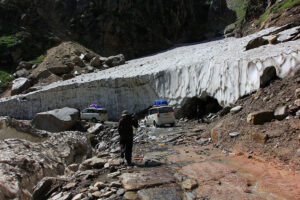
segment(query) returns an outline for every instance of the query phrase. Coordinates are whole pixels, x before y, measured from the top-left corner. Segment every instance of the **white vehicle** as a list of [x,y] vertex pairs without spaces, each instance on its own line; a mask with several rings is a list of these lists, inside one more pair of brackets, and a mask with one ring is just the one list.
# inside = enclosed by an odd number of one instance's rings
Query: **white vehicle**
[[80,114],[81,119],[86,120],[90,120],[95,123],[98,121],[103,122],[108,120],[107,111],[105,108],[100,108],[90,107],[81,111]]
[[156,127],[163,126],[174,126],[175,124],[176,119],[175,118],[175,114],[173,108],[169,106],[154,106],[148,110],[148,114],[145,118],[144,122],[146,126],[150,125],[154,125]]

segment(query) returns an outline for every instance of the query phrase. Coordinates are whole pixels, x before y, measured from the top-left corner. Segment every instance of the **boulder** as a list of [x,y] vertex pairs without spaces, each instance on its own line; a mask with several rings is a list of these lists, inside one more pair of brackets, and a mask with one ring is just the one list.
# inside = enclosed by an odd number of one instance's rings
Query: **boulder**
[[269,43],[269,41],[261,37],[257,37],[259,38],[255,38],[249,41],[245,48],[247,49],[245,50],[248,50],[260,47],[261,46],[265,45]]
[[273,118],[274,120],[274,112],[272,111],[256,111],[258,112],[253,112],[249,114],[247,118],[247,122],[255,125],[260,124],[264,124],[266,122],[270,122]]
[[68,73],[72,71],[72,67],[71,69],[68,65],[60,64],[62,65],[57,65],[48,67],[48,70],[52,73],[58,75],[60,75]]
[[104,128],[103,124],[99,123],[96,124],[88,129],[87,132],[91,134],[98,134],[101,130],[105,129]]
[[300,88],[297,88],[295,91],[295,95],[296,99],[300,99]]
[[45,177],[36,185],[32,194],[32,196],[33,200],[37,200],[46,199],[50,196],[51,192],[58,187],[62,186],[62,184],[66,182],[65,180],[57,178],[51,177]]
[[285,118],[288,114],[288,107],[286,106],[283,106],[276,108],[274,112],[274,117],[279,120],[281,120]]
[[103,167],[106,162],[106,160],[101,158],[95,157],[85,160],[82,164],[80,164],[79,168],[81,171],[89,169],[99,169],[103,168]]
[[15,76],[16,78],[23,77],[27,77],[29,74],[28,70],[24,69],[19,69],[21,70],[16,71]]
[[57,109],[45,112],[37,113],[32,121],[32,124],[35,128],[45,130],[51,132],[59,132],[68,130],[73,126],[75,125],[78,119],[79,114],[77,109],[66,107],[61,109]]
[[95,57],[91,60],[90,65],[94,67],[99,68],[102,66],[102,62],[99,57]]
[[235,107],[231,109],[230,108],[230,112],[234,114],[237,113],[242,110],[242,106],[237,106]]
[[118,54],[120,55],[112,56],[108,57],[106,61],[105,60],[105,64],[109,66],[110,67],[112,67],[120,65],[125,64],[125,58],[123,54]]
[[16,95],[21,93],[30,87],[31,83],[30,83],[29,79],[25,78],[18,78],[13,81],[13,83],[11,91],[11,95]]
[[37,73],[37,78],[40,79],[44,79],[48,78],[51,74],[51,72],[47,69],[40,71]]
[[74,57],[72,61],[76,64],[75,65],[79,66],[80,67],[85,67],[85,65],[83,61],[78,57]]

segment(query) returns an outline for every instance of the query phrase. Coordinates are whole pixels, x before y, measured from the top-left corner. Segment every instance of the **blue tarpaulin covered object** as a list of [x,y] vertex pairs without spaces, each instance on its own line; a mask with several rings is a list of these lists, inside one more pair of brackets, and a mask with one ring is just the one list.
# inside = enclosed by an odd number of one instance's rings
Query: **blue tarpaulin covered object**
[[168,104],[167,100],[155,100],[154,103],[155,106],[162,105],[168,105]]
[[91,104],[90,107],[101,108],[102,108],[102,106],[95,104]]

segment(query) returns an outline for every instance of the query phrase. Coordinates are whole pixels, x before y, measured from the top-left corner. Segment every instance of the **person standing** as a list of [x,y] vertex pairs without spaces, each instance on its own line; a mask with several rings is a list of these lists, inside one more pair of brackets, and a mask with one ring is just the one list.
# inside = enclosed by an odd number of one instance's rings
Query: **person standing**
[[118,126],[118,130],[120,137],[121,157],[122,158],[124,158],[124,154],[125,154],[125,158],[127,162],[127,165],[132,165],[131,159],[132,155],[133,139],[133,127],[137,128],[138,126],[138,121],[134,118],[136,117],[131,116],[127,110],[124,110],[122,113],[121,119],[119,121]]

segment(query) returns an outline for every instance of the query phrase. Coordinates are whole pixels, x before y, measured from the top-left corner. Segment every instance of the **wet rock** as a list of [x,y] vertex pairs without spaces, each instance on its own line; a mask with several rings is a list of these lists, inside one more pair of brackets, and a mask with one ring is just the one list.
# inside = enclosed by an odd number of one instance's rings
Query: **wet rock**
[[268,135],[264,133],[252,133],[251,136],[254,141],[261,144],[265,144],[268,138]]
[[230,112],[234,114],[237,113],[242,110],[242,106],[237,106],[235,107],[231,109],[230,108]]
[[79,168],[81,171],[89,169],[99,169],[103,168],[103,167],[106,162],[107,161],[101,158],[96,157],[92,157],[92,158],[86,160],[81,164],[80,164]]
[[286,106],[283,106],[276,108],[274,112],[274,117],[279,120],[281,120],[285,118],[288,114],[288,107]]
[[264,124],[266,122],[270,122],[273,118],[274,120],[274,115],[273,111],[258,111],[256,112],[250,113],[247,118],[247,122],[255,125],[260,124]]
[[123,54],[118,54],[120,55],[112,56],[108,57],[106,61],[105,60],[105,64],[109,66],[109,67],[113,67],[118,66],[124,64],[125,64],[125,58]]
[[245,48],[247,50],[248,50],[260,47],[261,46],[265,45],[269,43],[268,40],[265,39],[261,37],[257,37],[259,38],[255,38],[249,41]]
[[171,183],[176,181],[176,179],[165,169],[161,168],[157,168],[154,170],[142,171],[135,173],[125,173],[120,176],[120,179],[124,189],[127,191],[130,190],[137,190],[142,188],[147,187],[165,184]]
[[79,114],[77,109],[65,107],[61,109],[57,109],[45,112],[37,113],[32,121],[32,124],[35,128],[48,131],[51,132],[59,132],[68,130],[73,126],[75,125],[78,119]]
[[182,196],[178,194],[180,194],[180,193],[177,188],[173,187],[165,187],[161,188],[153,188],[145,189],[138,191],[138,197],[142,200],[154,200],[152,199],[159,200],[169,199],[174,200],[182,200]]
[[126,192],[123,197],[123,200],[137,200],[138,198],[137,194],[134,192]]
[[186,179],[185,181],[181,183],[182,188],[185,190],[192,190],[198,186],[198,184],[196,180],[192,179]]
[[13,83],[11,91],[11,95],[16,95],[21,93],[30,87],[30,83],[29,79],[25,78],[18,78],[13,81]]
[[295,97],[296,99],[300,99],[300,88],[297,88],[295,91]]

